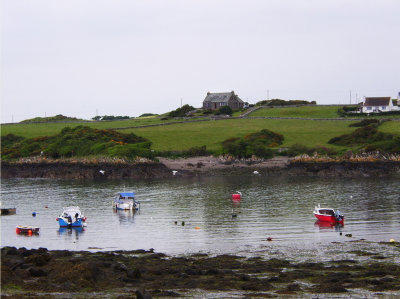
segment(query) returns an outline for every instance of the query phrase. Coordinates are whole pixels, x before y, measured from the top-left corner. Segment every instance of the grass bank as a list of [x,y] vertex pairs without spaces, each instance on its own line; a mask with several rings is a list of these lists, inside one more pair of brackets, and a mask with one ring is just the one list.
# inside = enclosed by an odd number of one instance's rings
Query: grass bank
[[[268,108],[261,108],[249,114],[250,117],[282,117],[305,118],[342,118],[337,112],[341,106],[320,106],[310,106],[290,107]],[[392,118],[400,118],[399,116],[387,115],[382,114],[380,115],[372,115],[367,118],[389,119]],[[348,117],[355,118],[366,118],[365,116],[358,116],[355,114]]]
[[[193,147],[206,145],[208,150],[217,150],[221,149],[221,143],[226,139],[232,137],[242,137],[246,134],[266,129],[282,134],[285,138],[281,147],[287,147],[297,143],[300,143],[310,147],[318,145],[328,145],[329,139],[339,135],[352,132],[354,128],[347,127],[351,122],[343,121],[337,121],[289,120],[253,119],[229,119],[215,121],[181,124],[169,125],[171,126],[131,129],[124,130],[124,132],[133,132],[138,135],[147,138],[153,142],[152,149],[163,151],[165,150],[186,149]],[[400,132],[400,122],[397,127]]]

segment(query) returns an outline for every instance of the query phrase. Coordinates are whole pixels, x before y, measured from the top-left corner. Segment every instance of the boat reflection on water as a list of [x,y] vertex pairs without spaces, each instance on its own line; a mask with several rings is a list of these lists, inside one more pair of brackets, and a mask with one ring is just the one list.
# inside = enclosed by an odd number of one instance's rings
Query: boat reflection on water
[[133,210],[119,210],[113,209],[113,211],[114,215],[118,216],[120,224],[121,223],[134,223],[134,218],[135,214],[139,213],[139,211]]
[[82,227],[70,227],[72,228],[64,227],[60,227],[58,231],[58,235],[61,235],[70,236],[68,235],[75,236],[77,239],[80,234],[84,233],[85,229]]
[[335,222],[321,221],[317,220],[314,225],[315,227],[319,227],[320,230],[329,230],[336,229],[334,230],[340,232],[344,225],[343,223]]

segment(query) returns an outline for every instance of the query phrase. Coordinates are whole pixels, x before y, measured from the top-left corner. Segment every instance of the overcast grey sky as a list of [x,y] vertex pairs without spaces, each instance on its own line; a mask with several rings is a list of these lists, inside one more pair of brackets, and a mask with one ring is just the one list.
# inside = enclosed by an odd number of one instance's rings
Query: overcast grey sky
[[400,90],[400,0],[142,0],[2,0],[1,16],[1,122],[5,123],[40,116],[60,114],[89,119],[96,115],[121,115],[138,116],[145,112],[162,113],[176,109],[182,102],[199,108],[207,92],[224,92],[233,90],[245,101],[252,103],[269,98],[314,100],[321,104],[338,104],[349,103],[351,89],[353,103],[365,96],[391,96],[395,98]]

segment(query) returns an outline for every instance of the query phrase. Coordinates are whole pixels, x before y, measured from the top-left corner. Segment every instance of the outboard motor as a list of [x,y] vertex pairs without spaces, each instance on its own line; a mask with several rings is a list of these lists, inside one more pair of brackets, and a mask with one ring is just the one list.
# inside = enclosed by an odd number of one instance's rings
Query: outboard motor
[[335,216],[334,214],[336,221],[341,221],[343,218],[343,216],[341,215],[339,210],[336,210],[335,212]]

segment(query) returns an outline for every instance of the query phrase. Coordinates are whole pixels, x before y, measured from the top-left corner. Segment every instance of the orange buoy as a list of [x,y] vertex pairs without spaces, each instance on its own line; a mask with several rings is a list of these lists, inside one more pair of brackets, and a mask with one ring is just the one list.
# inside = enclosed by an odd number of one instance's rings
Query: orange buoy
[[196,230],[199,230],[199,226],[198,227],[197,225]]
[[32,236],[32,230],[29,230],[28,232],[29,236]]

